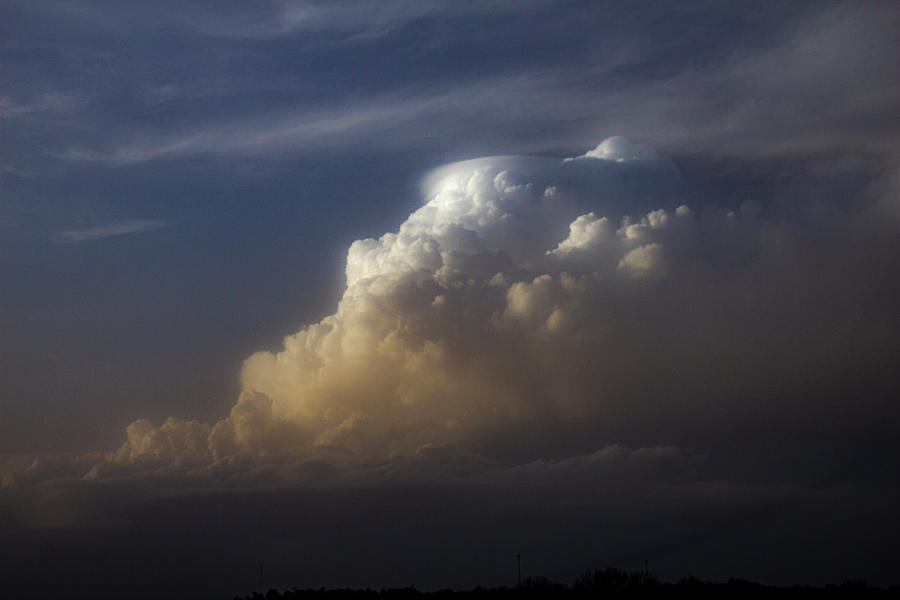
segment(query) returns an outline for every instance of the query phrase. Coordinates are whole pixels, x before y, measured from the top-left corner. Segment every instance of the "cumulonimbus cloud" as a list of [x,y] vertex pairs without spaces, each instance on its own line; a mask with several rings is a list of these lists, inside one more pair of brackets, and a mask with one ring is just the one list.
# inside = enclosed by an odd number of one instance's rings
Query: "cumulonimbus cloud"
[[[803,415],[830,422],[851,410],[838,384],[882,377],[891,334],[883,328],[897,285],[884,279],[884,269],[896,264],[896,205],[875,200],[864,209],[831,213],[815,235],[806,230],[802,216],[766,216],[749,203],[740,210],[689,205],[676,165],[651,149],[612,137],[580,157],[565,160],[511,156],[478,159],[444,166],[424,179],[425,202],[394,232],[354,242],[347,253],[346,288],[335,313],[286,337],[281,351],[253,353],[243,364],[240,396],[227,417],[213,424],[171,418],[158,427],[143,418],[128,425],[126,443],[116,451],[76,461],[81,476],[97,478],[136,468],[216,469],[243,464],[278,463],[288,457],[341,457],[375,461],[434,454],[434,449],[454,448],[469,466],[483,460],[522,464],[592,453],[619,443],[636,448],[688,447],[738,423],[757,434],[768,420],[795,424]],[[852,410],[870,416],[885,408],[877,385],[873,397],[853,399]],[[851,269],[863,255],[869,262]]]

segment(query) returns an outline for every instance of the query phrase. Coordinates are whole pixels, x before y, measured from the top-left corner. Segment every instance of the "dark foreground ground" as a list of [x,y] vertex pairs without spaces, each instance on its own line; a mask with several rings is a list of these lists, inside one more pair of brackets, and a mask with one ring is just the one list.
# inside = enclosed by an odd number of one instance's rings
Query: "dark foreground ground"
[[472,600],[480,598],[490,598],[498,600],[546,597],[567,597],[575,600],[614,597],[649,597],[707,598],[756,597],[793,598],[855,598],[859,597],[900,598],[900,584],[884,588],[874,587],[861,580],[848,581],[842,584],[822,587],[798,586],[780,587],[764,585],[740,579],[732,579],[725,583],[709,582],[688,576],[675,583],[662,583],[651,573],[635,572],[630,573],[617,569],[604,569],[585,574],[570,586],[550,581],[542,577],[528,578],[519,587],[477,588],[467,591],[442,590],[430,592],[419,591],[415,587],[377,590],[331,589],[297,589],[281,591],[270,589],[265,595],[257,593],[242,598],[236,596],[234,600],[340,600],[344,599],[365,600]]

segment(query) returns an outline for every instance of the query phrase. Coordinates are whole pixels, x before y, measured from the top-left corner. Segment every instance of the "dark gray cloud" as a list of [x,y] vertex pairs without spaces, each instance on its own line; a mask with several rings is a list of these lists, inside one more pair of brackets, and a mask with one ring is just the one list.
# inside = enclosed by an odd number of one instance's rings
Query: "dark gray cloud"
[[[484,480],[338,487],[158,494],[159,483],[125,480],[118,484],[86,483],[55,486],[32,495],[4,494],[5,538],[3,553],[6,582],[23,597],[43,597],[69,590],[111,597],[216,596],[251,592],[256,586],[260,562],[268,586],[442,586],[509,585],[515,582],[515,555],[523,555],[523,575],[542,574],[565,580],[601,563],[639,569],[645,560],[664,578],[695,571],[717,579],[736,575],[782,583],[834,581],[850,572],[888,580],[894,572],[890,557],[899,534],[891,520],[896,494],[871,495],[865,487],[833,484],[815,490],[789,485],[763,487],[704,480],[693,460],[684,465],[678,457],[640,457],[620,447],[586,460],[530,464],[504,474],[488,468]],[[27,519],[38,519],[41,529],[28,528]],[[66,511],[78,519],[65,522]],[[834,546],[835,539],[853,550]]]

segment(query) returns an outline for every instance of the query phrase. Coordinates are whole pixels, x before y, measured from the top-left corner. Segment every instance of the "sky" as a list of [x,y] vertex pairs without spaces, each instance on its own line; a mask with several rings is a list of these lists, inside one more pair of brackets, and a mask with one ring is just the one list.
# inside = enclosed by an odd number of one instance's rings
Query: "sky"
[[104,597],[231,597],[256,590],[262,564],[266,587],[469,587],[515,584],[515,556],[521,553],[523,573],[569,582],[589,568],[648,566],[663,579],[740,577],[776,584],[826,584],[860,577],[878,585],[897,584],[900,489],[900,104],[900,10],[893,2],[170,2],[0,1],[0,483],[0,582],[16,597],[48,597],[67,591]]

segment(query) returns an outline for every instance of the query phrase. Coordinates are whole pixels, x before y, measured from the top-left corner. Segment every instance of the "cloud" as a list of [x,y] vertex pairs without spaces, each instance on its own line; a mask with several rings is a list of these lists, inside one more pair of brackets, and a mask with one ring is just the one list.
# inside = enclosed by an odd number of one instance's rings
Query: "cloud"
[[619,268],[625,269],[631,272],[633,276],[638,277],[646,276],[655,272],[659,269],[663,254],[663,249],[660,244],[654,242],[630,250],[618,263]]
[[168,226],[168,222],[161,220],[128,220],[101,226],[78,230],[70,230],[59,233],[56,238],[59,242],[73,244],[119,236],[152,231]]
[[274,117],[267,115],[196,127],[192,130],[142,136],[132,140],[114,142],[110,149],[91,149],[71,146],[57,155],[63,159],[78,162],[107,164],[117,166],[135,164],[173,157],[229,153],[249,155],[262,154],[293,149],[302,151],[338,145],[353,137],[376,135],[432,112],[441,99],[427,96],[404,101],[384,100],[337,110],[317,109],[293,111]]
[[[125,428],[121,447],[91,454],[0,457],[0,523],[12,541],[4,558],[16,574],[12,589],[32,586],[35,564],[89,589],[87,571],[130,574],[117,585],[103,580],[104,589],[133,589],[132,570],[117,564],[118,547],[131,563],[152,564],[177,549],[166,570],[196,585],[196,556],[216,556],[211,579],[230,592],[244,588],[243,575],[233,573],[266,560],[267,571],[286,573],[278,586],[297,585],[297,557],[302,557],[308,585],[396,585],[390,574],[415,573],[417,586],[503,584],[506,567],[473,572],[473,546],[503,565],[520,551],[540,573],[571,580],[577,570],[606,564],[663,564],[663,577],[679,577],[701,565],[707,578],[737,575],[793,584],[799,580],[823,583],[860,574],[888,583],[894,572],[873,558],[887,555],[899,536],[892,523],[898,477],[890,468],[899,454],[895,430],[900,426],[896,350],[900,209],[895,171],[844,198],[845,167],[801,175],[808,187],[826,194],[797,194],[795,186],[734,209],[690,196],[668,157],[626,140],[605,140],[597,149],[572,159],[490,156],[439,167],[422,179],[423,203],[396,230],[354,242],[347,251],[346,288],[334,312],[286,337],[278,351],[260,351],[246,359],[240,374],[241,393],[227,415],[213,424],[172,416],[159,424],[140,417]],[[851,564],[833,548],[860,547],[867,553]],[[347,556],[348,548],[371,548],[373,539],[385,541],[375,555]],[[434,539],[448,556],[441,569],[434,569]],[[372,566],[347,582],[356,562]],[[102,556],[70,549],[103,548]],[[771,539],[785,537],[773,555]]]
[[644,145],[636,144],[620,136],[616,136],[607,139],[600,144],[594,149],[577,158],[596,158],[618,162],[635,161],[639,161],[660,162],[660,156],[650,147]]
[[451,2],[432,2],[425,4],[401,2],[387,2],[376,9],[366,2],[350,2],[339,5],[317,2],[284,2],[276,5],[276,9],[261,18],[257,15],[249,24],[245,15],[233,14],[224,16],[219,12],[204,15],[202,30],[205,34],[243,39],[247,38],[256,39],[279,38],[306,32],[326,32],[339,35],[347,41],[356,42],[380,37],[419,18],[451,15],[455,13],[474,14],[504,10],[513,10],[513,3],[495,2],[489,3],[485,6],[460,6]]
[[[91,113],[91,107],[104,105],[111,91],[84,90],[86,112],[79,121],[93,123],[93,127],[71,131],[71,121],[51,123],[70,132],[63,140],[51,134],[40,153],[69,162],[124,165],[182,156],[223,155],[281,157],[316,152],[326,148],[405,148],[430,144],[435,139],[452,140],[455,147],[515,148],[522,153],[553,153],[594,142],[599,135],[615,130],[679,157],[710,156],[735,160],[769,161],[778,158],[805,161],[855,155],[879,162],[895,159],[897,77],[892,50],[897,44],[897,10],[886,4],[857,4],[808,10],[781,22],[757,15],[760,40],[710,38],[711,49],[700,53],[689,36],[672,35],[674,47],[636,34],[599,54],[600,58],[575,67],[568,63],[491,71],[441,72],[440,76],[382,82],[377,92],[364,98],[338,90],[325,101],[329,109],[271,99],[271,82],[247,76],[236,82],[215,71],[207,77],[134,83],[143,93],[129,100],[144,106],[162,88],[167,108],[187,118],[146,121]],[[282,36],[320,26],[334,26],[350,35],[365,35],[367,19],[342,6],[282,4],[253,20],[239,10],[220,24],[222,31],[241,35]],[[385,19],[386,30],[415,19],[434,19],[453,8],[423,9],[397,4]],[[238,111],[199,111],[196,98],[213,95],[223,107],[250,94],[259,101]],[[285,80],[294,98],[306,98],[306,88]],[[223,55],[242,55],[223,35]],[[682,64],[668,64],[664,56],[693,56]],[[696,18],[690,9],[673,11],[678,19]],[[120,132],[102,139],[88,134],[92,130]],[[0,110],[13,113],[22,107],[7,102]],[[197,18],[212,28],[219,17]],[[260,72],[270,72],[274,65],[259,63]],[[197,29],[177,28],[184,35]],[[560,16],[557,28],[569,22]]]
[[[10,146],[1,169],[14,175],[37,176],[96,166],[117,167],[193,157],[223,157],[246,173],[270,172],[274,165],[338,149],[349,154],[427,149],[433,156],[448,147],[470,151],[560,155],[595,144],[599,137],[618,133],[649,144],[686,165],[699,161],[771,164],[777,159],[801,164],[854,157],[875,171],[896,160],[898,78],[892,56],[897,43],[898,10],[886,3],[802,7],[785,11],[734,6],[711,15],[699,7],[670,7],[665,11],[589,11],[545,10],[536,3],[515,27],[501,17],[509,5],[459,9],[452,4],[424,8],[400,2],[376,16],[366,7],[287,3],[249,9],[172,11],[142,5],[99,11],[91,5],[74,3],[61,11],[56,5],[30,4],[16,13],[26,27],[9,41],[10,55],[35,57],[11,62],[16,84],[0,102],[0,118],[6,118]],[[448,25],[447,16],[463,25],[476,16],[509,30],[516,48],[535,43],[522,33],[530,22],[548,29],[545,44],[558,44],[565,62],[513,62],[500,53],[477,70],[457,68],[470,62],[459,54],[466,47],[494,51],[475,29]],[[351,85],[335,85],[324,57],[348,55],[345,81],[368,80],[346,41],[364,39],[391,43],[372,48],[416,77],[380,77],[365,95]],[[177,64],[179,53],[157,52],[149,58],[118,42],[124,30],[135,36],[165,34],[198,60]],[[34,74],[54,72],[41,62],[44,44],[65,56],[72,79],[48,79]],[[302,36],[302,71],[291,70],[280,39]],[[91,44],[45,34],[47,19]],[[87,87],[97,60],[103,60],[106,85]],[[267,52],[249,54],[240,37],[258,37]],[[605,40],[601,46],[569,40]],[[253,68],[227,69],[235,61]],[[134,68],[151,59],[154,69]],[[668,33],[650,37],[648,30]]]
[[[436,1],[425,3],[390,1],[381,3],[377,9],[367,2],[352,1],[339,4],[302,0],[283,0],[252,7],[236,5],[227,7],[198,4],[187,10],[173,11],[167,6],[116,6],[102,11],[90,3],[73,2],[60,9],[47,2],[33,2],[25,9],[49,17],[55,17],[108,31],[134,34],[148,29],[173,28],[214,38],[218,37],[242,40],[259,40],[278,39],[311,32],[332,34],[339,41],[357,43],[378,38],[424,17],[444,18],[462,15],[475,16],[541,8],[540,2],[518,3],[497,0],[476,5],[460,5],[454,2]],[[141,19],[133,19],[133,10],[140,10]]]
[[[352,243],[347,254],[345,291],[334,313],[286,337],[281,351],[253,353],[242,366],[240,396],[226,418],[210,424],[171,418],[158,427],[143,418],[128,426],[126,443],[116,451],[77,460],[72,474],[100,480],[137,472],[181,472],[228,479],[240,473],[307,481],[311,474],[359,473],[417,456],[463,457],[461,470],[488,464],[521,465],[588,455],[606,446],[716,448],[732,439],[723,433],[741,425],[748,448],[765,451],[757,436],[777,435],[763,424],[802,431],[810,417],[828,432],[851,416],[868,427],[897,418],[895,407],[882,404],[895,385],[888,368],[892,333],[881,324],[893,317],[896,282],[886,275],[896,264],[896,203],[880,192],[847,212],[813,200],[780,214],[749,203],[737,213],[714,205],[689,208],[674,163],[649,148],[612,137],[578,158],[489,157],[450,164],[423,178],[424,203],[394,232]],[[134,221],[67,234],[71,243],[163,227],[157,221]],[[33,465],[9,481],[39,478],[46,468]],[[868,393],[848,404],[843,396],[862,380]]]
[[84,99],[77,97],[70,93],[60,92],[48,92],[39,95],[28,102],[17,102],[6,96],[0,96],[0,119],[13,119],[51,114],[72,114],[83,108],[85,104]]

